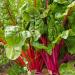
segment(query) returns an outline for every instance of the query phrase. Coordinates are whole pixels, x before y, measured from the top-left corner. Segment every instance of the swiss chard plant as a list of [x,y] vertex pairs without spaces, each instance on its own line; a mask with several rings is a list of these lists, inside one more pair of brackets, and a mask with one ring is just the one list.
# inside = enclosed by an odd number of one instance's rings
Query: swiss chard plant
[[16,63],[22,67],[27,67],[27,70],[31,72],[35,71],[35,75],[42,75],[42,70],[46,67],[47,71],[48,69],[49,74],[54,75],[60,75],[62,70],[62,68],[60,71],[60,67],[64,62],[65,64],[70,61],[74,61],[75,60],[74,56],[75,58],[75,45],[74,47],[75,41],[75,20],[75,1],[73,0],[0,0],[0,43],[5,46],[4,47],[6,55],[6,57],[10,60],[12,60]]

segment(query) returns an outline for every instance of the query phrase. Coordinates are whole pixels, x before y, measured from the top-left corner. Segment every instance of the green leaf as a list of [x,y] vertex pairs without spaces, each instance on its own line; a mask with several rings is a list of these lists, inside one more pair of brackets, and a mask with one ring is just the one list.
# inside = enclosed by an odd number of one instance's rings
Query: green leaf
[[66,41],[66,44],[68,48],[68,51],[73,54],[74,52],[75,54],[75,36],[73,36],[69,37]]
[[75,33],[72,29],[69,34],[69,36],[75,36]]
[[68,62],[70,63],[62,64],[60,67],[60,75],[74,75],[75,73],[75,67],[74,66],[75,62]]
[[34,41],[32,45],[37,49],[43,49],[47,50],[48,48],[45,46],[39,43],[35,42]]
[[75,10],[71,15],[70,17],[69,15],[69,23],[71,27],[72,31],[72,32],[75,36]]
[[54,44],[58,43],[61,39],[61,38],[66,39],[68,38],[69,34],[69,32],[72,30],[68,30],[64,31],[56,37],[54,41],[51,43]]
[[7,26],[5,29],[5,38],[7,42],[7,44],[11,46],[16,46],[14,45],[18,46],[22,46],[24,43],[22,35],[20,31],[19,32],[19,27],[17,26]]
[[35,32],[31,32],[35,42],[36,41],[37,41],[41,35],[39,31],[37,30],[33,31]]
[[61,40],[61,36],[60,35],[56,38],[54,38],[56,39],[52,41],[52,43],[53,45],[57,43]]
[[29,22],[30,21],[30,17],[29,14],[24,12],[23,20],[26,20],[24,21]]
[[4,36],[4,30],[0,29],[0,37],[3,38]]
[[30,31],[24,31],[20,32],[22,33],[22,35],[24,42],[27,38],[31,37],[31,35]]
[[46,49],[47,53],[51,54],[52,53],[52,49],[54,45],[53,44],[49,44],[48,47],[47,51]]
[[15,64],[13,65],[12,63],[11,67],[9,67],[7,71],[8,75],[21,75],[22,73],[26,75],[27,75],[27,70],[24,70],[23,67],[18,66],[20,65]]
[[66,39],[68,38],[70,30],[65,30],[67,31],[63,31],[61,35],[61,38]]
[[65,13],[63,13],[64,16],[68,14],[70,11],[70,14],[74,11],[75,7],[75,1],[72,2],[72,3],[68,5],[66,11],[65,9]]
[[8,46],[5,46],[6,55],[8,59],[14,60],[20,56],[21,52],[21,47],[19,47],[15,46],[17,47],[13,46],[15,47],[10,46],[6,45]]
[[50,10],[51,6],[50,4],[46,10],[44,10],[43,14],[40,15],[41,19],[42,18],[48,17],[47,16]]
[[67,0],[66,0],[55,0],[53,1],[61,4],[63,4],[67,2]]
[[72,2],[72,3],[68,5],[68,8],[72,8],[75,7],[75,1]]

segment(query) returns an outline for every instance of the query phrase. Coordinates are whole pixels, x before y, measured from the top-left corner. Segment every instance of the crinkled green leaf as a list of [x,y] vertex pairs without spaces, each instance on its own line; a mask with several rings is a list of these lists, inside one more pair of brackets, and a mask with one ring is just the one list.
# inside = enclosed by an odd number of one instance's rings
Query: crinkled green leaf
[[33,32],[32,33],[34,40],[35,41],[37,41],[41,35],[39,31],[37,30],[36,30]]
[[29,36],[25,34],[28,34],[23,32],[25,31],[18,31],[20,30],[18,26],[9,26],[5,28],[5,38],[7,42],[8,46],[7,44],[5,48],[6,54],[6,55],[9,59],[14,60],[19,57],[21,52],[21,48],[25,41],[26,37],[27,37]]
[[74,75],[75,73],[75,67],[74,66],[75,62],[68,62],[70,63],[62,64],[60,67],[60,75]]
[[47,9],[43,12],[44,13],[40,15],[42,16],[39,17],[44,18],[48,15],[48,14],[50,10],[51,6],[49,5]]
[[51,43],[55,44],[57,43],[62,39],[60,38],[66,39],[70,36],[69,35],[70,30],[65,30],[67,31],[64,31],[56,37],[54,41]]
[[75,36],[70,36],[72,37],[69,37],[66,41],[67,46],[70,53],[75,53]]
[[7,44],[11,46],[16,46],[14,45],[19,46],[23,45],[23,41],[24,43],[23,38],[21,32],[19,31],[19,27],[17,26],[7,26],[5,29],[5,38],[7,42]]
[[24,42],[27,38],[31,37],[31,33],[28,31],[24,31],[20,32],[22,33],[22,35]]

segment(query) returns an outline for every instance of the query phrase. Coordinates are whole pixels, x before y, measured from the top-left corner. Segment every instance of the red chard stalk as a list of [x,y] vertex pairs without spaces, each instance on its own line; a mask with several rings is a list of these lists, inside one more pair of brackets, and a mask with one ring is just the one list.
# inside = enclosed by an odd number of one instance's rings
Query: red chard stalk
[[36,0],[34,0],[34,7],[36,7]]
[[[42,60],[41,53],[38,51],[37,50],[35,56],[36,54],[35,59],[36,68],[37,72],[41,72],[43,67],[44,61]],[[38,64],[38,65],[37,66],[37,64]]]
[[0,37],[0,42],[4,44],[5,46],[7,43],[7,42],[1,38]]
[[39,37],[39,42],[44,45],[47,46],[49,42],[49,41],[45,35],[41,35],[40,39]]
[[56,69],[53,71],[56,71],[52,73],[57,73],[55,74],[59,75],[59,66],[58,61],[61,48],[64,46],[64,40],[62,38],[61,41],[60,40],[59,44],[55,45],[55,46],[52,50],[52,55],[53,63],[55,67],[54,69]]
[[[50,55],[44,50],[41,51],[41,55],[46,65],[48,70],[51,71],[52,71],[52,75],[60,75],[59,72],[59,67],[58,60],[61,48],[62,48],[64,44],[64,40],[62,38],[61,41],[57,44],[55,46],[52,50],[52,54]],[[40,39],[40,43],[46,45],[47,45],[48,42],[46,38],[44,37],[46,36],[41,36]]]
[[16,64],[17,62],[20,66],[24,67],[25,66],[25,62],[23,60],[21,56],[19,56],[16,60]]
[[27,51],[28,56],[32,59],[35,57],[34,50],[34,49],[29,43],[29,47]]
[[48,8],[48,0],[46,0],[46,8]]
[[[34,53],[34,49],[29,43],[29,49],[28,47],[27,51],[23,52],[25,51],[22,51],[22,56],[25,57],[28,62],[28,68],[30,71],[35,70],[38,72],[41,72],[42,70],[42,69],[44,62],[42,59],[41,55],[39,51],[35,51]],[[37,64],[38,64],[38,65],[37,66]]]

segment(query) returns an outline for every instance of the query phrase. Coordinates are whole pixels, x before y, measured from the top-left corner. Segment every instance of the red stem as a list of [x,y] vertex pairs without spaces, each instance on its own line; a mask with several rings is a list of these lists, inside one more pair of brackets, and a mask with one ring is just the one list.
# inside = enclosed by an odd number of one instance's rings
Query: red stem
[[34,0],[34,7],[36,7],[36,0]]
[[46,8],[48,8],[48,0],[46,0]]
[[0,39],[0,43],[1,41],[4,45],[8,43],[7,42],[1,38]]
[[20,64],[20,66],[24,67],[25,66],[25,62],[23,60],[21,56],[20,56],[16,59],[16,63]]

